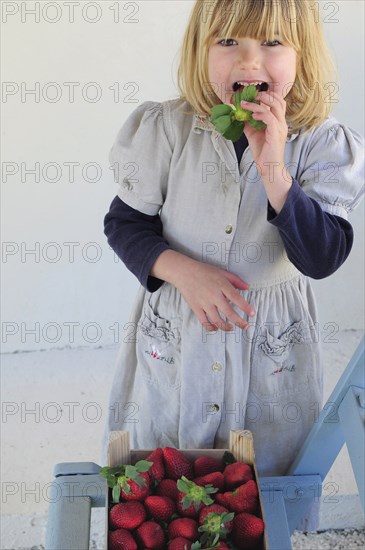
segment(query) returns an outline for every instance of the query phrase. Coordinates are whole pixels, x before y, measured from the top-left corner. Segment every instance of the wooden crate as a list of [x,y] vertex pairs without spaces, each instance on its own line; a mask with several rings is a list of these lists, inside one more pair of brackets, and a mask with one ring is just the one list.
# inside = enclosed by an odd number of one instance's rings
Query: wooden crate
[[[257,472],[254,458],[253,437],[251,432],[247,430],[230,431],[230,436],[229,449],[188,449],[180,450],[188,459],[193,460],[201,456],[208,456],[219,459],[223,456],[224,452],[228,450],[233,454],[237,461],[247,463],[253,467],[256,482],[258,486],[261,516],[265,522],[263,510],[261,495]],[[107,456],[108,466],[114,467],[123,464],[133,464],[142,459],[146,458],[151,452],[151,450],[135,449],[130,449],[129,432],[115,431],[110,433]],[[105,524],[106,528],[105,541],[105,550],[108,550],[108,514],[110,503],[111,491],[107,486],[106,491],[106,502],[105,511],[106,515]],[[269,550],[267,533],[265,528],[262,550]]]

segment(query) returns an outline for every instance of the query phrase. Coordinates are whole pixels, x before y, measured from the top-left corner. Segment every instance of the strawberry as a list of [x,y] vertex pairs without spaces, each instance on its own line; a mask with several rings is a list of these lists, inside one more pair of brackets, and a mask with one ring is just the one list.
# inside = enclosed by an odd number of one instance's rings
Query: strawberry
[[99,472],[99,475],[107,479],[108,487],[112,489],[113,502],[118,503],[121,495],[126,500],[143,500],[147,495],[149,491],[150,479],[148,474],[146,473],[152,465],[152,462],[141,460],[134,465],[123,465],[115,467],[102,467]]
[[177,503],[177,509],[182,515],[190,517],[197,517],[201,509],[206,505],[212,504],[214,501],[209,495],[217,492],[217,489],[210,485],[202,487],[189,480],[184,475],[177,482],[177,486],[179,490],[179,497]]
[[190,518],[188,518],[177,518],[170,522],[168,526],[168,535],[169,539],[174,539],[178,537],[182,537],[188,539],[192,541],[197,540],[199,536],[198,527],[198,522]]
[[194,471],[195,477],[201,477],[206,475],[210,473],[218,472],[222,472],[224,468],[222,461],[211,457],[202,456],[195,459],[194,464]]
[[160,482],[165,476],[165,469],[163,459],[163,452],[162,448],[157,448],[149,454],[146,460],[152,462],[152,465],[148,471],[151,481],[155,482]]
[[179,494],[179,492],[177,486],[177,482],[171,479],[163,479],[158,485],[156,489],[156,494],[160,496],[166,496],[170,498],[174,501],[177,501]]
[[232,530],[233,524],[234,513],[226,511],[224,508],[218,505],[207,506],[200,514],[199,521],[200,525],[199,532],[203,533],[200,539],[200,542],[206,545],[214,547],[220,539],[225,539],[228,533]]
[[114,505],[111,509],[109,513],[109,520],[111,528],[116,529],[125,529],[132,530],[138,527],[146,518],[146,512],[144,507],[142,503],[137,501],[132,501],[128,502],[120,503]]
[[125,481],[120,482],[122,488],[121,493],[121,497],[125,500],[130,501],[135,500],[139,501],[143,501],[149,493],[149,489],[150,479],[148,474],[142,472],[138,477],[138,481],[134,481],[133,479],[126,478]]
[[189,539],[182,537],[176,537],[170,542],[168,546],[168,550],[190,550],[191,548],[192,543]]
[[118,529],[114,531],[109,531],[108,538],[108,550],[137,550],[137,545],[131,533],[124,529]]
[[149,514],[154,520],[159,521],[168,522],[174,513],[176,509],[175,502],[168,497],[162,496],[150,495],[144,500],[144,504]]
[[213,503],[212,505],[206,506],[200,511],[199,518],[199,525],[203,525],[205,517],[209,514],[213,512],[213,513],[222,514],[228,512],[229,510],[225,507],[218,504]]
[[223,474],[220,472],[213,472],[200,477],[195,478],[193,481],[198,485],[202,486],[209,485],[209,484],[216,488],[221,492],[224,488],[225,483]]
[[163,450],[163,454],[164,460],[166,477],[171,479],[178,480],[182,476],[192,479],[194,475],[193,468],[192,464],[190,462],[178,449],[170,447],[165,447]]
[[258,490],[256,482],[250,479],[248,482],[235,489],[234,491],[217,494],[215,498],[216,503],[226,507],[231,511],[239,513],[243,512],[252,513],[256,513],[259,504],[258,495]]
[[165,546],[165,537],[164,532],[161,526],[157,523],[153,521],[147,521],[139,526],[136,531],[136,538],[138,542],[140,548],[151,550],[162,550]]
[[240,550],[251,549],[253,548],[261,542],[265,526],[263,520],[254,515],[247,513],[240,513],[235,517],[233,522],[232,539],[234,543]]
[[223,472],[225,482],[225,486],[226,490],[232,490],[241,485],[254,478],[252,469],[250,465],[240,462],[236,462],[226,466]]

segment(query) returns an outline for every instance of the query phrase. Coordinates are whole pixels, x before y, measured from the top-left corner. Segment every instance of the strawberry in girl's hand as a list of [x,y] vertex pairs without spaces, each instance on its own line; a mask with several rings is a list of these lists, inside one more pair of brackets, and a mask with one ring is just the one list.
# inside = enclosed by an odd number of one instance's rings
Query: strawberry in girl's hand
[[137,544],[134,539],[130,532],[124,529],[119,529],[114,531],[109,531],[108,538],[108,550],[137,550]]
[[168,539],[174,539],[178,537],[182,537],[193,541],[197,540],[199,536],[198,525],[197,521],[191,518],[183,517],[185,518],[177,518],[170,522],[168,526]]
[[152,481],[156,482],[160,482],[165,476],[165,469],[163,459],[163,452],[162,448],[157,448],[149,454],[146,460],[152,462],[152,465],[148,471],[148,473]]
[[216,503],[226,507],[231,511],[240,513],[241,512],[256,513],[259,504],[258,495],[258,490],[256,482],[250,479],[248,482],[235,489],[234,491],[222,493],[218,493],[215,498]]
[[232,535],[232,540],[239,550],[243,550],[255,548],[261,541],[264,531],[265,525],[263,520],[254,515],[247,513],[241,513],[234,517]]
[[176,481],[183,476],[187,477],[188,479],[192,479],[194,474],[193,467],[191,463],[178,449],[170,447],[165,447],[163,450],[163,454],[165,466],[165,472],[167,477]]
[[184,475],[177,482],[177,486],[179,490],[179,497],[177,501],[177,509],[182,515],[190,517],[197,517],[201,509],[206,505],[211,505],[214,501],[209,495],[216,493],[218,489],[210,485],[202,487],[189,480]]
[[118,503],[121,495],[126,500],[143,500],[149,492],[150,480],[148,473],[146,473],[152,465],[152,463],[145,460],[139,460],[134,466],[130,465],[123,465],[115,467],[102,467],[99,472],[99,475],[107,479],[108,487],[112,489],[113,502]]
[[220,472],[213,472],[200,477],[198,477],[193,480],[196,484],[200,486],[211,485],[221,491],[224,489],[225,483],[224,477],[222,473]]
[[250,465],[240,462],[235,462],[232,464],[228,464],[225,468],[223,472],[225,483],[225,488],[228,490],[232,490],[241,485],[254,478],[252,469]]
[[190,550],[192,545],[192,543],[189,539],[182,537],[179,537],[175,538],[170,542],[168,546],[168,550]]
[[194,460],[194,471],[195,477],[201,477],[211,473],[218,472],[222,472],[224,468],[224,465],[222,461],[214,458],[205,456],[201,456]]
[[164,522],[168,522],[174,513],[176,509],[175,502],[168,497],[164,496],[150,495],[144,500],[144,504],[150,516],[155,520]]
[[161,526],[157,523],[153,521],[148,521],[139,526],[136,532],[136,538],[138,542],[140,548],[151,550],[161,550],[165,548],[165,537],[164,532]]
[[179,494],[176,481],[171,479],[163,479],[158,485],[156,489],[156,494],[160,496],[166,496],[170,498],[174,501],[177,501]]
[[146,517],[146,511],[142,503],[138,501],[130,501],[116,504],[112,507],[109,513],[109,518],[110,526],[115,529],[125,529],[132,530],[136,528],[145,521]]

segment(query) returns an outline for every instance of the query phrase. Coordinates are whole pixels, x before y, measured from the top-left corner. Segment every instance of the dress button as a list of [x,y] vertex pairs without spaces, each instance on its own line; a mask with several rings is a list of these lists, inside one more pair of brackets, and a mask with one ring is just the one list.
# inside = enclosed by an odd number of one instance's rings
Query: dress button
[[213,413],[215,413],[219,411],[219,405],[217,404],[211,404],[210,407],[210,411]]
[[222,365],[219,363],[217,362],[213,364],[212,369],[213,371],[218,372],[222,370]]
[[227,234],[231,234],[233,230],[233,226],[230,224],[226,226],[225,231]]

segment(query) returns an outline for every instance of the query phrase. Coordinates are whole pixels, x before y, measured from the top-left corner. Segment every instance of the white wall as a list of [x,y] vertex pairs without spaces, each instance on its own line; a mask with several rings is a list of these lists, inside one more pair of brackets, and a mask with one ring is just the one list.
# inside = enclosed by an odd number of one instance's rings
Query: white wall
[[[109,249],[103,231],[103,219],[117,190],[108,163],[108,153],[118,131],[129,113],[145,100],[161,101],[177,96],[176,73],[179,49],[185,26],[193,4],[191,0],[150,0],[125,2],[75,2],[73,12],[67,2],[2,2],[3,53],[2,58],[3,97],[2,110],[2,236],[3,244],[2,269],[4,290],[2,297],[2,352],[8,352],[80,346],[95,347],[120,342],[127,334],[124,328],[138,283]],[[342,122],[364,134],[363,24],[364,3],[356,0],[322,2],[324,26],[340,70],[341,82],[334,114]],[[363,328],[364,315],[363,204],[351,218],[356,234],[355,246],[347,263],[331,278],[315,283],[324,332],[328,334],[326,323],[333,323],[334,329]],[[36,167],[36,174],[28,172]]]

